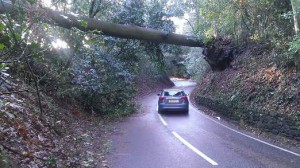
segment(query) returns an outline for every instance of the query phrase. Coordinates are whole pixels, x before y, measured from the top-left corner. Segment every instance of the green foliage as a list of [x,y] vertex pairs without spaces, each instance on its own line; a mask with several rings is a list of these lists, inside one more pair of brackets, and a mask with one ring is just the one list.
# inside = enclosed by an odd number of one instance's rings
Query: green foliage
[[7,72],[8,69],[9,71],[9,67],[6,65],[8,64],[2,63],[0,65],[0,74],[6,74]]
[[[298,36],[296,36],[289,40],[287,44],[287,49],[284,49],[284,47],[282,51],[281,51],[284,58],[280,61],[282,61],[285,63],[282,65],[292,66],[296,66],[298,69],[300,65],[300,37]],[[276,58],[279,59],[281,58]]]
[[172,77],[183,78],[189,78],[190,76],[187,72],[187,70],[184,64],[183,65],[183,61],[181,62],[177,62],[176,60],[172,60],[170,65],[169,66],[170,72],[169,72]]
[[2,109],[0,109],[0,116],[2,116],[2,115],[7,119],[11,120],[16,118],[15,114],[13,112],[12,108],[9,108],[9,106],[11,103],[1,100],[0,101],[0,102]]
[[[168,1],[165,0],[161,1],[156,0],[152,0],[151,3],[148,4],[147,9],[147,17],[148,25],[149,27],[154,29],[161,30],[169,32],[174,32],[175,30],[174,24],[170,19],[170,17],[179,15],[180,12],[177,10],[175,10],[179,8],[166,8]],[[172,10],[169,9],[173,9],[173,12]],[[178,12],[174,12],[174,11],[176,11]]]
[[209,69],[209,66],[207,62],[203,59],[202,54],[202,49],[198,48],[194,48],[187,54],[185,62],[186,69],[187,67],[187,72],[190,74],[193,79],[197,80],[201,80],[205,74]]
[[71,67],[69,68],[72,75],[71,80],[72,85],[66,88],[62,88],[61,92],[63,97],[68,97],[77,101],[82,104],[85,108],[90,109],[98,113],[104,114],[108,114],[113,111],[114,108],[123,107],[125,112],[127,106],[132,104],[132,97],[135,92],[133,82],[133,75],[126,69],[124,64],[117,59],[113,57],[108,53],[104,50],[98,49],[97,48],[91,49],[82,48],[79,52],[74,55],[74,61]]
[[289,53],[293,55],[293,56],[297,56],[295,55],[299,54],[300,48],[300,38],[299,36],[295,36],[289,43],[289,50],[288,48]]
[[81,26],[86,28],[88,24],[88,22],[84,20],[79,20],[79,21],[81,25]]
[[203,39],[203,43],[206,45],[210,45],[213,41],[214,38],[210,37],[204,37]]
[[36,0],[27,0],[27,2],[28,2],[32,5],[36,3]]
[[0,23],[0,31],[3,31],[5,29],[5,25],[2,23]]
[[10,166],[8,157],[7,156],[0,148],[0,167],[4,168],[8,168]]
[[292,11],[287,11],[289,12],[284,13],[281,15],[284,19],[288,19],[288,20],[292,19],[293,15],[294,15]]
[[55,162],[57,162],[55,157],[54,156],[50,156],[46,161],[46,165],[50,166],[54,166],[58,163]]
[[4,46],[9,47],[10,45],[10,38],[7,34],[6,27],[4,23],[0,21],[0,50],[2,50],[6,47]]
[[116,22],[122,24],[133,24],[138,26],[142,26],[145,22],[145,17],[144,19],[145,11],[144,2],[139,0],[132,0],[128,1],[124,1],[123,3],[123,7],[119,11],[117,15],[119,16],[114,18],[114,22]]
[[[101,114],[121,116],[132,113],[136,108],[133,101],[134,96],[136,92],[136,75],[147,72],[147,77],[155,80],[161,78],[165,71],[165,55],[173,56],[181,52],[180,47],[153,44],[131,40],[119,39],[111,37],[101,36],[101,32],[83,32],[75,29],[69,30],[53,26],[49,24],[42,24],[35,21],[40,18],[32,18],[32,20],[24,20],[29,17],[21,7],[16,16],[1,16],[0,27],[0,44],[1,60],[12,62],[9,71],[15,76],[24,80],[27,84],[32,85],[35,78],[39,85],[40,90],[46,91],[49,94],[60,97],[70,103],[78,103],[88,110]],[[181,4],[181,2],[177,1],[170,5],[167,0],[160,1],[156,0],[146,1],[133,0],[129,1],[105,0],[81,1],[76,0],[69,4],[64,0],[59,0],[52,4],[59,10],[63,10],[67,13],[89,14],[90,18],[100,19],[125,24],[132,24],[140,26],[155,28],[169,32],[175,32],[174,25],[170,18],[175,15],[178,16],[183,14],[179,8],[175,8],[176,4]],[[51,44],[58,39],[68,44],[68,48],[55,47]],[[38,5],[39,1],[31,0],[26,1],[33,5]],[[78,20],[83,27],[87,27],[87,22]],[[26,2],[20,0],[14,4],[22,4]],[[0,72],[4,73],[5,68],[2,68]]]
[[292,27],[291,20],[289,13],[291,10],[290,2],[277,0],[272,1],[266,0],[258,0],[260,1],[252,0],[242,1],[230,0],[226,1],[222,0],[214,0],[216,1],[205,0],[201,1],[197,0],[190,0],[190,3],[189,7],[194,9],[197,12],[192,14],[194,17],[194,33],[201,37],[218,36],[225,36],[235,40],[238,43],[244,44],[250,42],[267,41],[274,37],[278,36],[278,34],[283,32],[286,35],[290,35]]
[[0,50],[3,50],[5,46],[3,45],[5,44],[0,43]]

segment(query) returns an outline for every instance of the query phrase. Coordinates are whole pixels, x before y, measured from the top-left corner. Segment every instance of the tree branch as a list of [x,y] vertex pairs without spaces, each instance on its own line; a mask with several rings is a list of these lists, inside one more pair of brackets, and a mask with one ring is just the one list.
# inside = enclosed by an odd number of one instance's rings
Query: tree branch
[[15,93],[29,92],[29,90],[19,90],[17,91],[8,92],[0,93],[0,95],[9,95]]
[[29,68],[31,74],[32,74],[34,81],[36,89],[36,94],[37,92],[39,106],[41,115],[43,115],[43,110],[41,102],[40,91],[38,85],[38,81],[34,74],[34,73],[27,59],[26,62],[26,63]]

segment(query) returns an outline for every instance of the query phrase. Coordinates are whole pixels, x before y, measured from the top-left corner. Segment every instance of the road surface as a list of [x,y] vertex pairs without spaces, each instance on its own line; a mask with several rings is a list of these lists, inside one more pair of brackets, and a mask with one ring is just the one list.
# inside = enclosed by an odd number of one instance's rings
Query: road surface
[[[208,168],[212,167],[229,168],[300,168],[300,154],[298,149],[290,150],[270,143],[246,132],[237,130],[229,126],[221,120],[209,117],[191,105],[189,115],[171,113],[160,115],[157,112],[157,95],[153,93],[140,100],[141,108],[139,113],[125,120],[117,125],[115,134],[112,138],[112,144],[108,158],[110,164],[112,168]],[[196,84],[187,81],[176,81],[176,87],[182,88],[189,94]]]

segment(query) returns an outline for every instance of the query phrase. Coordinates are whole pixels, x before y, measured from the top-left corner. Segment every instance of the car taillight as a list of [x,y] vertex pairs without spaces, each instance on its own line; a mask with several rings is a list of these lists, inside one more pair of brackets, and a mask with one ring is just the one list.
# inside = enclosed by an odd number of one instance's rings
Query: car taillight
[[166,97],[159,97],[159,100],[162,101],[166,99]]
[[188,100],[187,96],[185,96],[180,98],[184,101],[188,101]]

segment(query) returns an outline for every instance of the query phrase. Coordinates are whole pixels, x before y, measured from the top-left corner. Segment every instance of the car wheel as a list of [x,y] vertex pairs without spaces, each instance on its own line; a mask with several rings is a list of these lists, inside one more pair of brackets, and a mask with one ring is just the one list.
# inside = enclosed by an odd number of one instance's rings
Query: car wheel
[[158,108],[158,113],[161,114],[163,113],[163,110],[159,109]]

